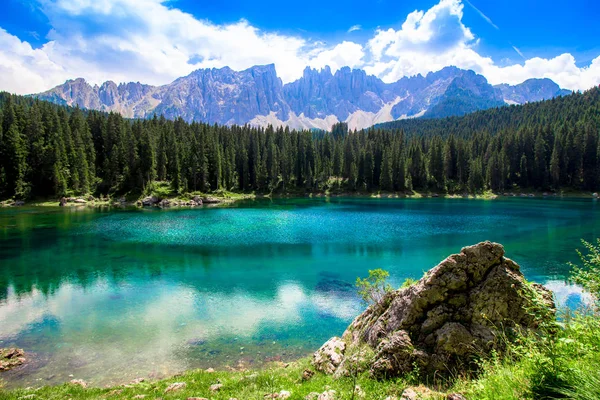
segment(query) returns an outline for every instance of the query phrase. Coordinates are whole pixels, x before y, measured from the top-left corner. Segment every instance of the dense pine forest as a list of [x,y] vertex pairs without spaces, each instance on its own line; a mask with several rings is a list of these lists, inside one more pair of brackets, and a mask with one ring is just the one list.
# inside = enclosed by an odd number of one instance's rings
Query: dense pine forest
[[0,199],[20,199],[54,197],[75,194],[136,194],[149,193],[156,181],[168,182],[175,193],[209,192],[221,189],[238,192],[287,193],[336,191],[389,192],[429,191],[441,193],[524,190],[557,191],[561,190],[596,191],[600,186],[600,88],[539,103],[490,109],[465,116],[441,119],[400,121],[357,132],[349,132],[344,123],[333,126],[332,132],[292,131],[285,128],[256,128],[248,126],[220,126],[167,120],[158,116],[145,120],[128,120],[119,115],[59,106],[31,98],[0,93]]

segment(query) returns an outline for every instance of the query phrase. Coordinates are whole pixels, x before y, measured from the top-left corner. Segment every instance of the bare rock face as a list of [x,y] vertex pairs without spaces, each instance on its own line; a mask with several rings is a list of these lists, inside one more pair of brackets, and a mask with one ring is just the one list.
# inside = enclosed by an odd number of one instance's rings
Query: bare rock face
[[[552,293],[540,285],[527,283],[516,263],[504,256],[504,248],[498,243],[484,242],[473,246],[463,248],[459,254],[452,255],[425,274],[423,278],[412,286],[389,293],[377,304],[371,306],[354,320],[343,335],[344,346],[338,343],[337,348],[342,350],[342,360],[336,364],[343,369],[343,354],[351,354],[346,350],[366,345],[375,353],[369,361],[371,375],[381,378],[395,376],[411,372],[416,364],[425,374],[444,373],[472,368],[474,359],[495,349],[501,350],[505,339],[510,339],[518,329],[537,329],[541,323],[556,318]],[[322,358],[321,354],[331,338],[314,356],[314,362]],[[323,372],[340,374],[331,368],[321,368]],[[331,361],[326,367],[336,367]]]

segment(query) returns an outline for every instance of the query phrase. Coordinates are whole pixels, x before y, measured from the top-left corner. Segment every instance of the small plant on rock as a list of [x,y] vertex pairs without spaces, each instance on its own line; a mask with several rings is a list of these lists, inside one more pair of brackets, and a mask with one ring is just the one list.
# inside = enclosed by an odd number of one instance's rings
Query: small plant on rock
[[382,300],[386,293],[392,291],[392,286],[386,281],[389,277],[389,272],[382,269],[377,269],[373,270],[369,270],[369,274],[367,278],[357,278],[356,285],[358,289],[358,293],[367,304],[377,304]]

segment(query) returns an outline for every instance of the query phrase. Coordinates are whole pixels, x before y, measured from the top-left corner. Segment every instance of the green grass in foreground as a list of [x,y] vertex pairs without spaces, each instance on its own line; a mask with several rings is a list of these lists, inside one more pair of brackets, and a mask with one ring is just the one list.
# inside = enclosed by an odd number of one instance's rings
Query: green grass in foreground
[[[524,338],[511,347],[504,357],[491,355],[489,359],[481,362],[481,373],[477,376],[469,377],[463,376],[448,380],[438,378],[435,382],[425,380],[421,381],[415,375],[383,381],[371,380],[366,372],[358,376],[356,383],[361,389],[355,393],[355,399],[384,399],[389,396],[399,397],[405,387],[422,384],[435,391],[425,398],[444,399],[443,393],[461,393],[468,399],[553,399],[557,398],[586,399],[600,399],[600,376],[598,370],[600,363],[600,317],[588,316],[567,317],[558,327],[556,336],[546,335]],[[36,389],[0,390],[0,399],[131,399],[138,395],[145,395],[145,399],[186,399],[190,397],[203,397],[216,400],[235,398],[240,399],[263,399],[266,394],[275,393],[285,390],[291,393],[290,400],[303,399],[312,392],[336,391],[336,399],[351,399],[354,383],[352,378],[334,379],[330,376],[318,373],[307,381],[301,380],[303,369],[311,369],[310,359],[302,359],[287,366],[275,365],[270,368],[258,371],[219,371],[212,373],[204,371],[191,371],[179,376],[159,381],[136,384],[129,387],[95,388],[84,389],[72,384]],[[187,386],[180,391],[165,393],[166,387],[175,382],[185,382]],[[210,392],[210,385],[220,383],[224,386],[217,392]]]

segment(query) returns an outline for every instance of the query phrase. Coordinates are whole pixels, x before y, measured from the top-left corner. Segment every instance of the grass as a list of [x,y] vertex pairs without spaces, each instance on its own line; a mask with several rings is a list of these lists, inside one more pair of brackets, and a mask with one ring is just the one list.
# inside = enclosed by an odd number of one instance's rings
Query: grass
[[505,399],[555,399],[562,398],[594,400],[600,399],[600,377],[597,369],[600,364],[600,319],[596,316],[575,316],[566,322],[560,324],[556,337],[544,336],[536,338],[528,338],[509,348],[509,353],[504,357],[493,357],[483,362],[481,375],[475,379],[461,379],[455,383],[453,390],[464,393],[469,398],[486,400]]
[[[285,390],[291,392],[290,400],[303,399],[311,393],[321,393],[328,390],[336,390],[337,399],[351,399],[353,384],[352,378],[342,378],[334,381],[330,376],[318,373],[307,381],[302,381],[302,372],[311,366],[308,359],[303,359],[285,366],[280,364],[260,371],[218,371],[214,372],[192,371],[173,378],[154,382],[145,382],[124,387],[100,388],[83,388],[72,384],[36,389],[21,389],[10,391],[0,391],[0,399],[21,399],[34,393],[36,399],[131,399],[137,395],[145,395],[147,399],[185,399],[189,397],[202,397],[217,400],[235,398],[242,400],[258,399],[263,400],[265,395],[276,393]],[[358,378],[356,384],[361,388],[356,392],[364,392],[368,399],[383,399],[389,395],[399,396],[407,385],[405,380],[375,381],[364,374]],[[186,388],[175,392],[164,393],[168,386],[176,382],[186,382]],[[216,383],[222,383],[222,388],[217,392],[210,392],[210,386]]]
[[[355,392],[355,399],[384,399],[391,395],[399,398],[405,388],[424,384],[433,390],[426,399],[444,399],[448,393],[462,393],[467,399],[488,400],[557,399],[596,400],[600,398],[600,376],[597,369],[600,364],[600,318],[596,315],[565,316],[554,335],[543,335],[523,337],[502,356],[494,354],[480,361],[480,374],[459,376],[452,379],[421,380],[416,374],[389,380],[373,380],[366,372],[357,376],[355,384],[361,388]],[[337,399],[351,399],[355,380],[351,376],[338,379],[318,372],[308,381],[301,380],[304,369],[313,369],[308,358],[288,364],[274,364],[269,368],[256,371],[191,371],[169,379],[108,388],[82,388],[72,384],[50,387],[20,389],[9,391],[0,390],[0,399],[24,399],[33,394],[35,399],[131,399],[138,395],[145,395],[145,399],[185,399],[189,397],[202,397],[215,400],[235,398],[240,399],[264,399],[266,395],[286,390],[291,393],[290,400],[304,399],[311,393],[321,393],[328,390],[335,390]],[[165,393],[166,388],[174,382],[186,382],[186,387],[180,391]],[[217,392],[210,392],[210,385],[221,382],[222,388]]]

